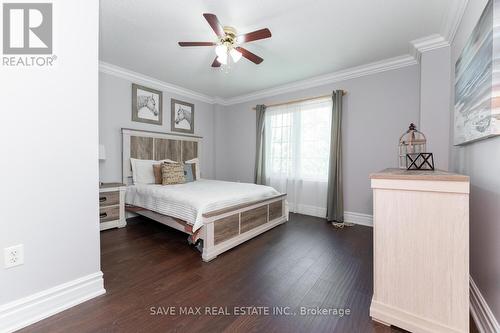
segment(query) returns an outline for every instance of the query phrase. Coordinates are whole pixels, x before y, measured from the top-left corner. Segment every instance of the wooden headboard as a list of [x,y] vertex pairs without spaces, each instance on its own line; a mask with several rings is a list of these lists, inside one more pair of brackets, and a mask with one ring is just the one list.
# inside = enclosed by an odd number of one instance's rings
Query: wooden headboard
[[132,183],[132,174],[130,158],[153,160],[158,160],[169,159],[180,162],[186,161],[200,156],[201,143],[202,137],[177,134],[137,130],[122,128],[122,179],[123,183],[128,185]]

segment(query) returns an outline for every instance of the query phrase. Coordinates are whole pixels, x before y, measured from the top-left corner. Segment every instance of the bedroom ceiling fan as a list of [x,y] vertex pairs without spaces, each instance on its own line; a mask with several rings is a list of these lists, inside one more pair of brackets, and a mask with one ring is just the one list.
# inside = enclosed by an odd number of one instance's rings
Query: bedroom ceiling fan
[[179,42],[180,47],[207,46],[216,46],[215,49],[216,56],[211,66],[214,67],[225,67],[227,71],[230,67],[231,61],[235,63],[239,61],[242,56],[256,64],[260,64],[264,59],[260,57],[240,46],[241,44],[271,37],[271,31],[267,28],[262,29],[248,33],[239,35],[234,27],[226,26],[221,25],[216,15],[208,13],[203,14],[203,15],[217,36],[218,38],[218,42]]

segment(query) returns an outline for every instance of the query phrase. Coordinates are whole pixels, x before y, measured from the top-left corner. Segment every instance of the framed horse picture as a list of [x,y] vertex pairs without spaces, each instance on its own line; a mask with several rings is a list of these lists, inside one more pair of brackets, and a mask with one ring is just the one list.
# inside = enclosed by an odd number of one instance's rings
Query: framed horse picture
[[180,132],[194,134],[194,104],[189,103],[173,99],[171,99],[171,132]]
[[135,84],[132,84],[132,121],[154,124],[158,125],[162,125],[163,116],[162,100],[162,92],[160,91]]

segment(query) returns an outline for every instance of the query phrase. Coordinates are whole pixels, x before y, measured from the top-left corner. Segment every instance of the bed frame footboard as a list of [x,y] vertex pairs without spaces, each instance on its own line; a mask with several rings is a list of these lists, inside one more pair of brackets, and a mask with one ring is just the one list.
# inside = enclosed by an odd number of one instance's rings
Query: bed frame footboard
[[285,193],[277,196],[264,200],[231,207],[203,214],[203,220],[204,224],[202,237],[204,241],[203,248],[202,259],[207,262],[215,258],[220,254],[250,239],[267,231],[276,226],[288,221],[288,210]]
[[[189,235],[189,243],[196,246],[202,253],[202,259],[207,262],[215,258],[220,254],[248,240],[269,230],[278,225],[288,221],[288,210],[286,198],[286,194],[282,194],[267,199],[234,206],[227,208],[203,214],[203,227],[194,232],[191,225],[179,219],[157,213],[141,207],[127,206],[126,210],[135,214],[141,215],[183,232]],[[203,240],[203,249],[197,247],[201,247],[199,241]]]

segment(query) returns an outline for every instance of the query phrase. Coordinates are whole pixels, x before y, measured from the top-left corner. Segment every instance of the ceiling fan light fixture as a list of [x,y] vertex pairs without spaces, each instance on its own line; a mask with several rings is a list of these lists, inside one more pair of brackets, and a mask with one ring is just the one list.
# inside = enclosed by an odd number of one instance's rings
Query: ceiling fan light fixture
[[230,55],[234,63],[238,62],[241,58],[243,54],[234,48],[230,50]]
[[211,68],[217,68],[221,67],[227,72],[231,66],[233,64],[237,62],[243,57],[257,65],[259,65],[264,59],[244,48],[240,46],[241,44],[269,38],[272,36],[270,30],[266,28],[243,34],[239,34],[235,28],[230,26],[222,26],[215,14],[205,13],[202,15],[206,20],[213,31],[217,36],[217,41],[211,42],[178,42],[180,47],[207,46],[216,46],[215,49],[216,56],[212,63]]
[[218,57],[227,57],[228,48],[226,44],[223,43],[216,46],[215,51]]
[[227,65],[228,61],[228,58],[227,53],[217,57],[217,61],[223,65]]

